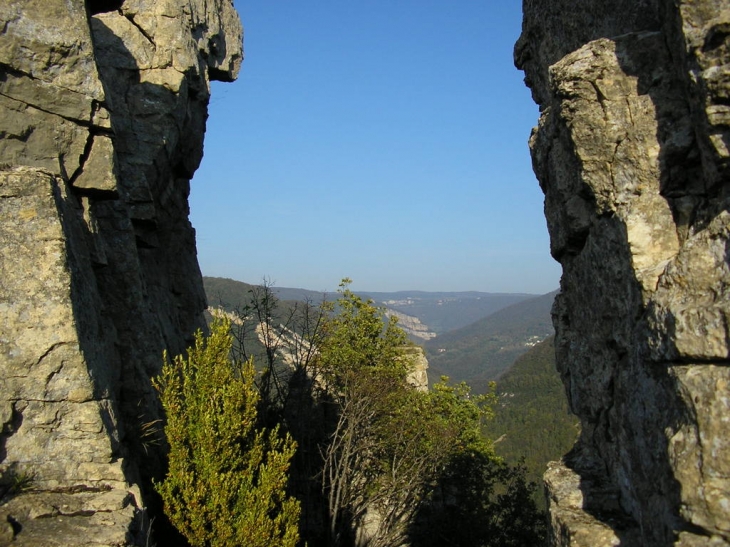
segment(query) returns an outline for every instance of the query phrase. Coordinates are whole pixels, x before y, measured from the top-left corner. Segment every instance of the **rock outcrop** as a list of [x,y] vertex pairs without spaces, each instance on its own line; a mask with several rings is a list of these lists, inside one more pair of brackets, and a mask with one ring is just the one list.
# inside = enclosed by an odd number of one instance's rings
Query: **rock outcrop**
[[194,232],[188,220],[189,183],[201,159],[211,80],[233,81],[242,60],[242,29],[231,0],[23,0],[0,3],[0,246],[0,470],[4,485],[0,494],[28,490],[0,505],[0,544],[12,538],[16,545],[125,545],[145,542],[145,504],[154,504],[149,481],[163,471],[159,405],[149,379],[160,370],[162,349],[179,354],[202,322],[205,299],[196,253]]
[[727,0],[619,0],[612,2],[577,0],[524,0],[523,32],[515,48],[515,58],[542,113],[530,141],[534,169],[545,195],[545,209],[553,255],[563,266],[561,289],[553,310],[558,364],[572,409],[582,419],[581,439],[562,463],[551,466],[546,476],[551,508],[553,545],[590,546],[730,545],[730,7]]
[[419,391],[428,391],[429,384],[428,373],[429,364],[423,348],[415,345],[404,350],[408,358],[412,360],[412,368],[408,376],[407,381]]
[[436,333],[429,330],[429,326],[422,323],[418,317],[412,316],[406,314],[389,308],[385,308],[385,314],[387,318],[396,317],[398,321],[398,326],[408,334],[411,338],[417,338],[421,340],[429,340],[436,337]]

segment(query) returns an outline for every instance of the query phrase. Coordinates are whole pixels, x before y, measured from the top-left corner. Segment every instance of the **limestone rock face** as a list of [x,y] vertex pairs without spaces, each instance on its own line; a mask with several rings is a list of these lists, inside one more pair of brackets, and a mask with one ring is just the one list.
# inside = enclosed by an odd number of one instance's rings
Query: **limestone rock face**
[[[181,353],[196,329],[203,326],[204,293],[196,256],[194,231],[188,220],[189,182],[202,157],[210,80],[232,81],[237,75],[242,58],[242,27],[230,0],[19,0],[0,3],[0,246],[0,469],[4,494],[18,477],[28,480],[30,491],[0,506],[0,521],[17,523],[15,543],[31,545],[87,545],[124,545],[144,540],[144,506],[150,504],[150,479],[162,472],[160,409],[149,379],[160,370],[162,350]],[[105,525],[105,535],[81,532]],[[62,503],[52,496],[66,496]]]
[[385,314],[387,318],[396,317],[398,321],[398,326],[410,336],[423,340],[429,340],[437,336],[435,332],[430,331],[428,326],[422,323],[419,318],[394,310],[387,308],[385,310]]
[[420,346],[413,346],[405,350],[407,355],[412,362],[412,368],[408,376],[407,381],[419,391],[428,391],[428,372],[429,364],[424,351]]
[[551,253],[564,267],[560,293],[553,308],[558,364],[572,409],[582,420],[582,437],[562,464],[553,466],[546,477],[550,501],[554,545],[685,545],[730,545],[730,334],[730,191],[730,7],[726,0],[618,0],[614,2],[575,0],[524,0],[523,32],[515,48],[515,58],[542,112],[530,141],[534,169],[545,195],[545,212],[551,239]]

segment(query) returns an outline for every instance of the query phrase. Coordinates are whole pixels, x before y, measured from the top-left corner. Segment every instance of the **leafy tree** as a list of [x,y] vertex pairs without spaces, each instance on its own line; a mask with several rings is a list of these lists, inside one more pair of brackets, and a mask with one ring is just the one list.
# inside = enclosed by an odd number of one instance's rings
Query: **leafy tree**
[[[497,477],[499,481],[497,492],[487,503],[482,498],[482,504],[475,507],[482,507],[489,515],[489,529],[485,537],[489,538],[485,545],[496,547],[536,547],[545,545],[547,529],[547,514],[539,508],[535,501],[535,493],[537,489],[537,483],[528,481],[527,470],[523,462],[513,466],[506,464],[501,465],[498,471]],[[470,546],[476,545],[471,542]]]
[[412,523],[423,501],[428,499],[440,473],[457,455],[467,451],[478,451],[489,459],[494,457],[490,446],[480,434],[481,422],[488,414],[489,397],[471,397],[467,385],[452,387],[442,382],[431,392],[418,391],[407,381],[412,364],[406,336],[393,318],[386,322],[380,309],[363,300],[348,289],[349,280],[343,280],[334,314],[325,324],[317,369],[334,408],[335,425],[323,449],[324,459],[322,478],[328,505],[330,544],[339,546],[354,543],[374,547],[399,546],[408,541]]
[[438,477],[431,498],[419,507],[411,533],[412,547],[439,547],[446,545],[457,547],[537,547],[545,544],[546,516],[537,506],[534,499],[536,483],[527,481],[525,465],[510,466],[494,455],[490,444],[484,445],[477,442],[455,453]]
[[297,412],[302,403],[301,396],[310,397],[310,393],[302,393],[302,385],[312,386],[306,379],[311,376],[311,368],[321,337],[323,320],[325,315],[324,295],[320,306],[310,300],[298,301],[282,301],[277,297],[272,282],[264,278],[261,284],[247,289],[247,298],[237,298],[238,305],[233,308],[232,334],[234,338],[233,354],[240,363],[253,358],[259,369],[256,382],[261,397],[259,407],[263,419],[269,424],[276,424],[287,420],[286,414],[293,410]]
[[340,297],[336,304],[336,313],[325,322],[323,339],[319,351],[317,372],[331,402],[336,425],[323,450],[324,458],[322,475],[323,489],[327,498],[329,521],[329,540],[332,545],[344,545],[354,540],[353,534],[362,527],[366,516],[384,497],[383,486],[376,483],[382,480],[380,453],[387,447],[386,419],[398,410],[397,398],[406,388],[406,378],[409,366],[408,360],[403,358],[402,347],[407,344],[407,338],[392,319],[385,324],[382,312],[369,301],[364,301],[348,289],[349,280],[345,279],[340,286]]
[[155,381],[167,418],[165,433],[170,446],[168,475],[157,487],[162,497],[168,517],[194,547],[229,547],[245,545],[249,547],[294,547],[298,540],[299,502],[286,495],[288,467],[296,446],[291,437],[279,434],[278,428],[267,429],[260,426],[257,416],[258,392],[254,384],[255,371],[251,359],[235,368],[230,359],[232,340],[229,322],[222,320],[214,320],[209,338],[196,332],[194,347],[189,348],[187,357],[179,356],[170,361],[166,354],[162,373]]
[[297,449],[291,461],[289,487],[289,492],[301,502],[300,531],[301,542],[319,546],[324,541],[323,520],[323,498],[318,477],[322,468],[321,446],[326,433],[322,407],[318,395],[321,390],[314,378],[313,366],[321,340],[326,309],[324,295],[319,305],[308,299],[301,301],[282,301],[278,297],[272,283],[265,278],[259,286],[245,286],[244,295],[229,292],[224,295],[227,301],[236,303],[225,307],[232,318],[233,354],[238,362],[244,362],[253,357],[257,366],[256,385],[261,395],[258,406],[260,419],[266,427],[280,427],[294,438],[297,444]]

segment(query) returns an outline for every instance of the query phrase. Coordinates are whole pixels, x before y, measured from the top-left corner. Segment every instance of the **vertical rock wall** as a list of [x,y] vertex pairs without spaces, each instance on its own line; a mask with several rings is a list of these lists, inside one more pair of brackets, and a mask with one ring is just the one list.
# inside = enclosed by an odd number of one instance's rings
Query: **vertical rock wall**
[[149,379],[160,370],[162,350],[181,353],[195,329],[203,325],[204,295],[187,201],[190,180],[202,157],[210,80],[233,81],[242,60],[242,29],[231,0],[20,0],[0,2],[0,363],[0,495],[19,480],[31,490],[0,506],[0,543],[14,534],[17,545],[120,545],[134,542],[151,477],[161,473],[160,410]]
[[726,0],[619,0],[612,2],[576,0],[524,0],[523,32],[515,48],[516,65],[523,70],[542,114],[530,140],[534,168],[544,193],[552,255],[563,265],[561,292],[553,308],[558,364],[572,409],[581,419],[582,431],[578,444],[562,463],[553,465],[545,476],[551,505],[552,545],[690,546],[730,544],[730,165],[730,6]]

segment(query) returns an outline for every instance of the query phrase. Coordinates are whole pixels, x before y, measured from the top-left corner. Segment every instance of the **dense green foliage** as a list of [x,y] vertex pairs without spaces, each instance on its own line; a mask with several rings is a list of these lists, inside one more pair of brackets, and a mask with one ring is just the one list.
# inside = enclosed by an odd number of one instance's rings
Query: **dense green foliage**
[[524,467],[508,465],[478,451],[465,451],[451,462],[439,478],[429,503],[423,504],[419,510],[411,538],[413,547],[441,547],[447,545],[451,547],[539,547],[545,544],[547,519],[545,514],[539,510],[535,501],[536,483],[527,481]]
[[[472,395],[467,384],[449,385],[445,377],[432,389],[430,397],[441,401],[439,406],[452,424],[459,424],[460,430],[443,468],[435,476],[427,497],[420,505],[413,522],[410,537],[413,547],[439,547],[445,545],[456,547],[536,547],[544,544],[546,529],[546,517],[538,508],[534,498],[538,484],[527,481],[525,468],[520,465],[509,465],[495,455],[492,443],[483,434],[483,426],[492,419],[496,397],[493,393],[479,396]],[[486,408],[482,406],[485,401],[490,405]]]
[[430,393],[418,390],[408,382],[413,353],[407,350],[409,340],[393,318],[385,322],[382,310],[351,292],[344,280],[333,316],[326,321],[317,367],[337,421],[324,447],[323,488],[327,497],[331,545],[349,545],[354,542],[365,543],[371,547],[386,547],[405,543],[415,514],[437,474],[447,463],[454,452],[478,438],[481,411],[476,402],[463,398],[457,402],[454,390],[443,389]]
[[490,437],[497,440],[495,450],[508,461],[514,463],[523,459],[531,480],[539,481],[549,461],[559,459],[570,449],[577,437],[577,418],[569,412],[564,387],[555,366],[553,336],[519,358],[497,383],[497,390],[499,394],[499,404],[495,406],[495,419],[488,424],[487,431]]
[[[323,479],[330,518],[330,545],[350,545],[355,541],[373,547],[389,547],[409,542],[414,546],[449,545],[504,547],[515,545],[538,545],[544,537],[544,521],[531,498],[534,487],[525,481],[524,470],[506,465],[496,457],[490,443],[481,432],[497,398],[494,394],[478,396],[471,394],[467,384],[449,385],[445,378],[430,391],[419,391],[408,383],[409,362],[405,335],[392,320],[385,323],[381,311],[348,290],[344,284],[337,305],[337,314],[327,321],[318,364],[330,398],[336,408],[337,424],[326,444]],[[368,534],[358,536],[367,525]]]
[[257,414],[259,395],[254,385],[254,369],[251,361],[234,366],[229,357],[233,341],[227,321],[214,321],[209,338],[198,332],[187,356],[177,356],[171,362],[166,356],[161,376],[154,380],[167,416],[165,433],[170,446],[168,474],[163,482],[157,485],[168,518],[194,547],[274,546],[294,547],[298,540],[299,502],[286,495],[287,473],[296,445],[288,435],[279,435],[278,429],[261,428]]
[[[386,319],[382,308],[350,291],[345,279],[336,303],[281,302],[270,285],[248,288],[245,294],[220,292],[231,280],[216,285],[222,307],[236,311],[233,325],[213,321],[211,338],[198,336],[186,359],[180,356],[166,365],[157,383],[168,417],[166,431],[171,448],[169,476],[159,487],[169,517],[193,545],[307,545],[390,547],[408,543],[414,547],[459,546],[503,547],[540,545],[544,536],[544,519],[534,502],[535,485],[527,480],[524,467],[505,464],[483,432],[499,400],[493,388],[478,396],[464,383],[450,384],[445,378],[427,391],[418,390],[408,381],[418,349],[411,344],[395,319]],[[259,370],[254,372],[249,356],[257,355]]]
[[490,381],[496,380],[518,357],[530,348],[528,344],[549,336],[553,331],[550,312],[555,293],[550,294],[523,301],[500,310],[466,327],[446,333],[428,341],[425,345],[431,370],[436,374],[447,375],[455,381],[467,381],[477,393],[486,393]]

